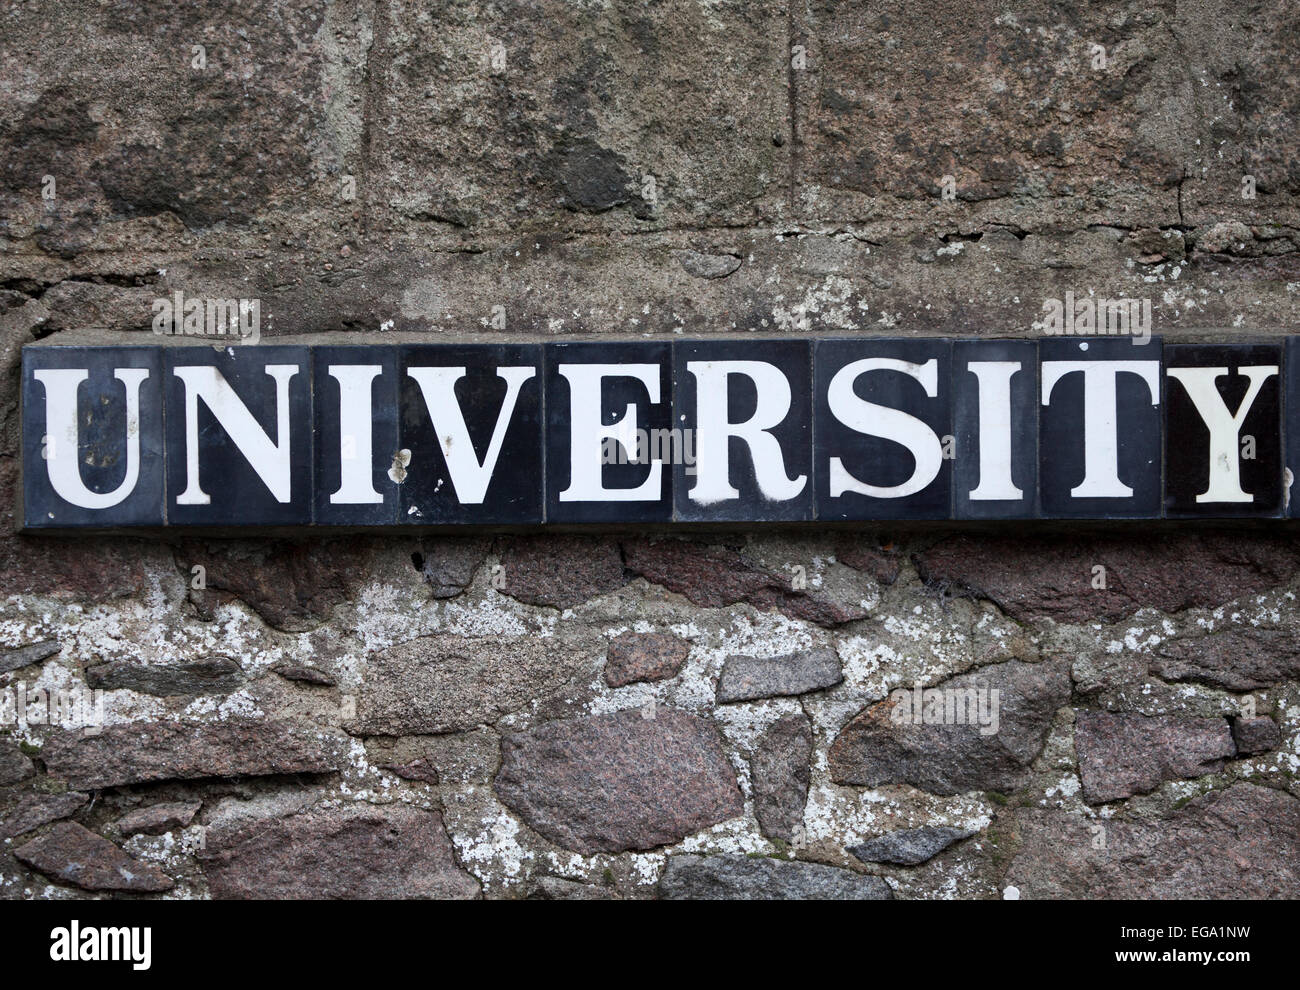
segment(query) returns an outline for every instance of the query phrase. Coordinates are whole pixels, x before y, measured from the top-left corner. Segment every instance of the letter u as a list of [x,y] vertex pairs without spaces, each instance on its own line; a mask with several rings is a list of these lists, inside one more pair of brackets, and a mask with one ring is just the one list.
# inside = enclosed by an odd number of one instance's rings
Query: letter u
[[137,484],[140,468],[140,431],[139,396],[141,383],[149,377],[149,370],[141,368],[119,368],[113,375],[125,385],[126,419],[125,439],[127,451],[125,478],[114,491],[102,494],[89,490],[82,479],[80,469],[77,391],[80,383],[89,377],[89,369],[41,369],[34,372],[34,378],[44,385],[46,396],[47,473],[54,491],[67,502],[84,509],[105,509],[118,504],[129,496]]

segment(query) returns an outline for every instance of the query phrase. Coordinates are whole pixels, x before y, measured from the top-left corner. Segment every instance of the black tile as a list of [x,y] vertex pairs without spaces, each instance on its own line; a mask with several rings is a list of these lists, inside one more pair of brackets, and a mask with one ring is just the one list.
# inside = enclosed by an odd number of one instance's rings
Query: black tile
[[[807,340],[772,340],[674,341],[674,434],[658,449],[673,449],[685,456],[673,456],[676,517],[684,521],[800,521],[813,519],[812,438],[811,342]],[[706,403],[700,415],[700,398]]]
[[[545,345],[546,377],[546,412],[547,522],[565,523],[663,522],[672,518],[672,471],[649,451],[651,431],[671,429],[671,348],[669,343],[614,342],[608,343],[558,343]],[[640,464],[628,449],[636,443],[636,430],[645,430],[646,446]],[[580,470],[573,478],[575,462]]]
[[[312,517],[312,427],[310,351],[304,347],[274,346],[233,346],[221,349],[206,346],[166,347],[166,390],[167,514],[170,525],[221,526],[310,524]],[[198,477],[190,477],[191,459]]]
[[398,400],[399,376],[397,347],[386,346],[327,346],[312,348],[315,443],[314,521],[318,525],[389,525],[398,522],[400,487],[389,475],[399,457]]
[[950,386],[951,341],[931,339],[829,339],[815,343],[814,457],[817,516],[820,520],[947,519],[951,512],[951,461],[943,452],[951,449],[952,404]]
[[964,519],[996,519],[1033,518],[1037,513],[1038,439],[1038,342],[1025,340],[962,340],[953,343],[952,381],[956,454],[953,464],[953,493],[954,517]]
[[[1169,345],[1164,348],[1165,386],[1165,513],[1171,517],[1279,516],[1283,510],[1281,409],[1282,379],[1282,349],[1280,345]],[[1239,428],[1233,424],[1249,394],[1251,402]],[[1207,418],[1220,427],[1212,437]]]
[[[162,395],[163,370],[160,349],[152,347],[37,347],[22,349],[22,393],[24,526],[33,528],[71,526],[163,526],[163,502],[164,478]],[[129,429],[129,396],[134,400],[135,429]]]
[[543,520],[543,463],[541,429],[541,345],[411,345],[400,349],[401,447],[411,453],[401,491],[401,521],[410,524],[476,523],[483,524],[537,524]]
[[[1139,344],[1131,338],[1093,338],[1085,340],[1060,338],[1040,341],[1040,454],[1039,481],[1041,514],[1048,518],[1157,518],[1161,515],[1162,410],[1160,405],[1162,344],[1158,337]],[[1092,409],[1085,410],[1086,381],[1091,382]],[[1086,455],[1092,455],[1091,473]]]

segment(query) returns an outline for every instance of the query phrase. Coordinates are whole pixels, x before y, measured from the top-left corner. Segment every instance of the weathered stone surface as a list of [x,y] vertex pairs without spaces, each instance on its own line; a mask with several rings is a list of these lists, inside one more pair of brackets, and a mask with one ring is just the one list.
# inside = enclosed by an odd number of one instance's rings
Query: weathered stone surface
[[1277,748],[1282,742],[1281,732],[1275,720],[1265,716],[1251,718],[1235,718],[1232,723],[1232,736],[1239,755],[1252,755],[1267,752]]
[[435,599],[451,598],[462,593],[472,581],[475,573],[484,560],[490,545],[489,540],[482,538],[442,538],[423,540],[420,552],[412,559],[429,586]]
[[[10,151],[0,172],[0,193],[19,200],[31,185],[29,175],[52,171],[63,178],[58,191],[61,207],[45,235],[46,249],[69,256],[88,239],[87,221],[170,214],[194,228],[244,220],[262,211],[294,205],[337,159],[333,142],[320,143],[331,122],[327,114],[326,39],[320,38],[324,10],[295,2],[276,12],[253,10],[238,19],[214,20],[203,8],[188,5],[165,8],[150,16],[132,7],[91,9],[75,24],[52,24],[37,7],[16,12],[3,39],[3,65],[27,62],[31,83],[6,74],[2,142]],[[79,49],[88,61],[88,72],[75,78],[67,72],[66,52]],[[207,58],[198,68],[190,62],[193,44],[202,44]],[[100,107],[135,106],[134,113],[105,116]],[[263,62],[264,49],[284,53],[273,66]],[[141,65],[158,65],[159,73],[139,72]],[[43,34],[44,44],[23,43]]]
[[764,835],[790,842],[794,841],[796,830],[802,826],[810,779],[810,765],[814,740],[811,724],[804,715],[788,715],[780,718],[766,729],[756,745],[750,764],[755,816]]
[[659,885],[660,898],[680,900],[891,900],[894,896],[887,882],[880,877],[860,875],[851,871],[816,863],[736,856],[708,856],[680,855],[670,857]]
[[1166,260],[1182,261],[1186,253],[1186,241],[1182,232],[1175,230],[1162,230],[1154,228],[1136,231],[1129,235],[1129,239],[1134,249],[1146,263],[1155,263]]
[[675,676],[691,649],[690,643],[673,635],[664,633],[626,633],[611,639],[606,658],[605,681],[611,687],[620,687],[634,682],[663,680]]
[[606,539],[560,535],[546,535],[512,539],[501,556],[505,584],[503,593],[526,604],[555,607],[563,609],[577,606],[590,599],[622,587],[626,582],[622,560],[617,543]]
[[[151,312],[152,300],[160,295],[157,286],[143,284],[157,279],[137,279],[139,286],[117,286],[75,281],[63,282],[53,286],[41,297],[50,314],[44,325],[51,330],[77,329],[88,325],[129,332],[140,328],[142,311]],[[86,246],[82,236],[89,232],[72,224],[60,224],[55,222],[44,239],[47,244],[60,253],[65,251],[76,252]],[[179,229],[180,224],[170,217],[159,226],[169,224]]]
[[90,891],[118,891],[144,893],[165,891],[174,886],[174,881],[155,866],[140,861],[128,855],[111,842],[74,822],[63,822],[53,827],[50,831],[14,850],[15,858],[58,882],[75,885]]
[[837,543],[835,553],[837,560],[846,565],[870,575],[882,586],[890,586],[897,580],[902,564],[901,556],[892,545],[880,546],[875,542],[863,537],[845,536]]
[[623,544],[626,565],[629,572],[684,596],[695,605],[715,608],[745,602],[764,610],[776,609],[789,616],[830,627],[861,618],[867,613],[858,606],[842,604],[821,593],[793,589],[789,578],[765,569],[737,552],[687,540],[666,539],[657,541],[633,540]]
[[617,899],[617,893],[607,887],[583,883],[552,876],[544,876],[536,879],[529,891],[529,899],[536,900],[574,901],[605,900]]
[[139,543],[123,540],[86,540],[73,543],[22,536],[0,537],[0,585],[13,594],[47,594],[62,600],[90,603],[122,597],[136,592],[145,582],[143,563],[146,553]]
[[684,270],[698,278],[711,279],[724,278],[736,271],[741,266],[741,258],[731,254],[708,254],[692,250],[675,252],[675,256]]
[[323,671],[316,668],[301,664],[281,663],[272,668],[275,673],[284,678],[291,681],[319,686],[330,687],[336,686],[337,682],[334,677]]
[[134,810],[119,818],[115,824],[116,828],[124,835],[140,834],[157,835],[188,826],[202,806],[202,802],[173,802],[153,805]]
[[10,785],[26,779],[36,773],[33,763],[22,751],[17,744],[7,740],[0,740],[0,786]]
[[[633,177],[627,170],[627,163],[616,153],[590,140],[583,139],[560,151],[559,179],[564,195],[564,204],[571,209],[598,213],[629,203],[635,183]],[[637,215],[646,213],[643,206]]]
[[297,542],[224,541],[219,543],[185,542],[175,551],[176,562],[188,578],[194,565],[205,568],[206,589],[189,588],[189,596],[201,618],[213,619],[217,605],[232,598],[242,601],[276,629],[294,632],[310,630],[325,620],[336,605],[354,599],[361,566],[373,542],[358,537]]
[[[510,0],[442,7],[434,17],[398,6],[379,10],[371,59],[378,77],[376,109],[386,124],[373,139],[377,205],[383,204],[404,218],[470,229],[571,228],[752,223],[782,201],[785,153],[772,140],[786,130],[785,9],[777,5],[727,3],[710,10],[682,0],[659,3],[634,2],[615,9]],[[458,86],[436,85],[455,65],[461,68]],[[425,178],[416,185],[402,178],[415,173]]]
[[929,826],[917,828],[896,830],[862,844],[848,848],[850,852],[861,861],[869,863],[879,862],[910,866],[926,862],[956,842],[974,835],[976,831],[944,826]]
[[1014,830],[1018,845],[1006,878],[1025,898],[1132,899],[1295,899],[1300,893],[1300,802],[1286,793],[1240,782],[1225,791],[1216,791],[1197,798],[1162,821],[1140,822],[1106,821],[1104,848],[1096,848],[1095,820],[1055,811],[1024,809],[1015,813]]
[[110,726],[96,735],[82,737],[79,732],[52,733],[40,754],[51,776],[65,778],[74,789],[94,789],[161,780],[329,772],[337,768],[333,757],[327,753],[316,731],[289,722],[231,719],[223,722],[189,725],[176,722],[139,723]]
[[373,656],[368,663],[357,704],[357,718],[348,730],[363,735],[407,735],[459,731],[498,721],[503,716],[559,691],[590,664],[592,657],[574,644],[562,648],[559,641],[528,636],[472,638],[437,634],[398,644]]
[[1300,676],[1300,638],[1290,629],[1231,629],[1201,637],[1168,639],[1156,647],[1149,663],[1151,672],[1168,681],[1195,681],[1234,691],[1248,691],[1268,687]]
[[1101,707],[1107,707],[1107,699],[1113,699],[1127,691],[1141,691],[1150,682],[1145,655],[1134,652],[1111,653],[1104,649],[1079,651],[1073,655],[1071,674],[1075,691],[1080,697],[1096,699]]
[[844,679],[838,656],[833,648],[820,648],[773,658],[734,656],[726,658],[717,686],[717,701],[725,703],[768,697],[797,695],[834,686]]
[[[1293,145],[1277,128],[1280,120],[1293,118],[1300,106],[1300,94],[1293,85],[1261,85],[1275,66],[1295,61],[1299,19],[1293,5],[1272,3],[1260,6],[1255,25],[1236,20],[1225,22],[1217,8],[1178,8],[1179,36],[1187,41],[1184,50],[1195,63],[1204,67],[1205,78],[1214,80],[1212,104],[1216,131],[1223,122],[1223,155],[1204,153],[1204,180],[1186,189],[1185,212],[1198,222],[1236,216],[1264,230],[1265,201],[1274,208],[1295,196],[1300,185],[1293,166]],[[1241,104],[1219,84],[1230,77],[1261,82],[1259,100]],[[1240,189],[1243,170],[1256,178],[1257,199],[1245,202]],[[1240,209],[1243,202],[1255,209]]]
[[1254,241],[1254,236],[1250,228],[1239,220],[1214,224],[1199,232],[1196,241],[1196,249],[1201,252],[1227,254],[1244,254],[1249,244]]
[[84,793],[71,791],[58,794],[50,795],[37,793],[26,795],[0,822],[0,839],[17,837],[51,822],[71,816],[87,803],[89,796]]
[[658,708],[653,718],[645,718],[640,710],[549,723],[531,731],[504,736],[501,746],[502,764],[493,786],[501,800],[544,837],[568,849],[585,854],[647,849],[677,841],[698,830],[741,814],[744,807],[734,774],[715,727],[706,720],[669,708]]
[[0,653],[0,673],[6,673],[47,659],[58,654],[62,648],[57,641],[49,640],[28,645]]
[[[1235,219],[1251,227],[1264,264],[1247,268],[1190,261],[1176,286],[1208,291],[1202,309],[1154,294],[1159,326],[1228,326],[1234,313],[1265,326],[1243,303],[1260,298],[1270,326],[1291,326],[1295,184],[1288,122],[1296,118],[1294,86],[1264,84],[1295,57],[1295,17],[1276,1],[1233,23],[1210,4],[1154,10],[1127,3],[1064,24],[1041,3],[1014,23],[991,8],[932,10],[952,31],[930,32],[893,11],[838,3],[809,11],[770,4],[624,5],[617,10],[446,4],[433,13],[344,2],[328,8],[221,31],[202,73],[174,59],[201,119],[176,121],[174,92],[134,123],[102,117],[100,105],[139,105],[162,84],[127,78],[132,64],[169,65],[200,13],[158,27],[163,41],[131,39],[92,21],[52,42],[45,19],[30,12],[10,20],[5,75],[6,145],[19,150],[5,204],[17,277],[4,284],[35,308],[51,303],[50,325],[140,328],[148,298],[197,281],[211,295],[261,294],[278,333],[325,327],[367,332],[394,318],[399,330],[480,329],[492,298],[504,302],[510,332],[666,331],[673,323],[743,330],[817,323],[864,332],[897,315],[926,332],[968,332],[972,319],[996,332],[1028,327],[1069,269],[1110,295],[1138,295],[1145,269],[1130,269],[1126,229],[1187,228],[1187,236]],[[727,278],[706,281],[684,273],[672,250],[744,256],[747,264]],[[204,135],[219,146],[190,187],[153,160],[193,152]],[[262,84],[232,118],[212,119],[212,99],[251,72]],[[174,138],[147,156],[142,178],[120,175],[123,151],[159,132]],[[965,71],[972,91],[936,111],[917,93]],[[295,59],[270,71],[254,71],[247,57],[292,35]],[[62,176],[57,209],[48,209],[30,177],[39,164]],[[254,217],[245,227],[233,201],[214,203],[211,178],[235,171],[233,195]],[[294,126],[272,136],[247,111],[266,102]],[[61,76],[58,54],[84,46],[93,72]],[[1107,72],[1088,66],[1090,37],[1097,28],[1113,59]],[[221,216],[196,253],[184,234],[216,207]],[[943,161],[956,157],[957,202],[937,197]],[[1151,181],[1149,149],[1180,165],[1173,180]],[[1244,201],[1239,184],[1245,171],[1260,179],[1258,199]],[[807,46],[808,68],[792,70],[790,44]],[[888,117],[891,125],[864,144],[852,136]],[[343,200],[339,179],[357,178],[357,202]],[[1042,71],[1008,80],[1003,69],[1019,63]],[[917,250],[918,234],[949,253]],[[839,279],[859,289],[841,303]],[[506,67],[491,66],[498,40]],[[781,237],[800,218],[800,237]]]
[[[162,558],[164,552],[154,544],[136,539],[104,538],[53,539],[14,534],[15,510],[20,489],[17,457],[0,457],[0,586],[7,594],[47,596],[59,601],[89,604],[107,601],[136,593],[146,582],[145,563]],[[0,355],[14,367],[13,382],[17,381],[18,347],[7,350],[0,344]],[[8,398],[15,410],[18,405],[17,395]],[[0,396],[8,391],[8,385],[0,387]],[[0,204],[4,201],[4,191],[0,187]],[[6,145],[0,132],[0,146]],[[0,413],[0,424],[7,416]]]
[[1086,711],[1076,712],[1075,743],[1084,798],[1093,805],[1152,791],[1164,780],[1198,777],[1221,769],[1225,760],[1235,756],[1235,748],[1227,720],[1220,718],[1194,718]]
[[238,663],[228,657],[214,656],[196,662],[172,665],[145,664],[135,660],[122,660],[99,664],[85,668],[86,683],[92,688],[111,690],[125,689],[157,696],[198,695],[204,694],[225,695],[237,690],[243,684],[243,673]]
[[[1124,17],[1122,29],[1103,10],[1087,10],[1065,22],[1048,2],[1030,2],[1017,7],[1013,24],[989,4],[944,3],[919,19],[908,5],[894,0],[867,9],[842,0],[800,10],[797,26],[809,47],[808,78],[797,82],[806,148],[800,158],[807,199],[836,216],[870,216],[872,204],[887,198],[905,212],[911,201],[940,203],[941,176],[953,176],[957,201],[987,217],[1014,224],[1028,208],[1023,196],[1031,182],[1048,212],[1058,200],[1076,201],[1071,179],[1081,169],[1096,177],[1092,195],[1075,206],[1095,223],[1115,209],[1132,210],[1145,222],[1158,225],[1177,219],[1156,191],[1171,189],[1182,174],[1187,141],[1177,139],[1183,128],[1194,128],[1193,105],[1181,96],[1174,60],[1158,13]],[[1154,131],[1146,123],[1147,100],[1159,101],[1177,121]],[[1115,62],[1112,73],[1093,70],[1088,54],[1091,43],[1105,44]],[[930,85],[955,93],[945,106],[932,109],[920,94]],[[1068,103],[1074,111],[1067,123],[1055,108]],[[1034,64],[1032,75],[1016,73],[1015,65]]]
[[1012,660],[948,680],[937,687],[961,692],[998,690],[998,731],[985,735],[973,720],[963,724],[912,724],[906,702],[894,696],[864,710],[843,728],[829,751],[830,774],[837,783],[872,786],[888,783],[906,783],[930,792],[947,795],[970,790],[1013,791],[1025,781],[1029,766],[1042,749],[1055,712],[1070,699],[1070,680],[1062,665],[1055,663],[1030,664]]
[[435,766],[426,758],[419,758],[403,764],[382,764],[381,768],[389,771],[404,779],[435,785],[439,784],[439,775]]
[[[931,582],[947,582],[989,599],[1020,622],[1047,617],[1063,623],[1115,621],[1146,605],[1166,612],[1213,605],[1287,582],[1295,575],[1300,556],[1289,544],[1253,532],[1203,533],[1183,530],[1151,536],[1137,534],[1092,540],[1075,537],[996,537],[956,536],[916,556],[922,577]],[[1092,588],[1094,566],[1105,566],[1106,589]]]
[[198,853],[214,899],[266,898],[276,899],[475,898],[480,884],[457,866],[439,813],[396,804],[378,806],[359,802],[334,808],[317,808],[282,818],[237,819],[208,827],[205,848]]
[[[1065,21],[1046,0],[1021,4],[1010,18],[993,4],[945,3],[928,8],[929,19],[946,27],[938,32],[897,0],[867,8],[839,0],[793,11],[794,37],[807,47],[807,69],[791,76],[800,127],[800,191],[803,208],[819,218],[874,219],[887,204],[895,224],[934,209],[982,226],[1004,225],[1014,230],[1060,225],[1108,224],[1124,215],[1127,227],[1165,228],[1200,215],[1256,216],[1259,205],[1231,195],[1244,173],[1266,172],[1261,188],[1289,203],[1297,184],[1278,122],[1295,117],[1297,98],[1291,86],[1264,87],[1258,101],[1235,98],[1234,87],[1247,89],[1296,55],[1295,16],[1284,4],[1265,4],[1250,23],[1223,19],[1221,7],[1193,5],[1090,8]],[[921,95],[931,85],[956,94],[944,107],[932,108]],[[945,203],[941,195],[943,176],[951,177],[955,202]],[[1206,133],[1221,135],[1222,152],[1206,147]],[[1185,70],[1207,83],[1203,89],[1184,85]],[[1095,65],[1093,45],[1103,45],[1105,64]],[[1085,172],[1091,180],[1085,192],[1074,181]],[[1162,106],[1161,120],[1152,121],[1149,106]],[[1033,74],[1015,73],[1016,65],[1035,65]]]

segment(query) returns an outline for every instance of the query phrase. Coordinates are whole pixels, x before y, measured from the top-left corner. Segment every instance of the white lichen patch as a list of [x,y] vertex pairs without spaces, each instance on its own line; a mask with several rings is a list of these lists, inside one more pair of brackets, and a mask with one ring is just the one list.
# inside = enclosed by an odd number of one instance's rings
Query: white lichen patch
[[[820,285],[807,290],[800,301],[784,306],[778,305],[772,311],[772,321],[777,328],[783,331],[807,331],[811,326],[810,314],[817,314],[824,325],[845,330],[861,329],[854,317],[854,308],[849,301],[853,294],[853,286],[847,279],[837,275],[829,275]],[[774,300],[778,303],[784,302],[784,295],[777,295]]]
[[473,637],[496,636],[516,637],[539,632],[548,627],[555,617],[547,616],[548,622],[540,622],[538,618],[521,611],[524,607],[506,596],[493,595],[465,604],[453,602],[445,606],[444,630],[450,634]]
[[802,714],[802,709],[797,698],[777,698],[722,705],[715,710],[714,717],[731,747],[741,753],[750,753],[757,747],[761,735],[776,721],[785,716]]
[[353,615],[340,615],[340,624],[354,633],[360,640],[367,653],[377,652],[402,641],[438,632],[440,623],[440,616],[436,609],[426,609],[427,600],[423,593],[404,586],[396,586],[386,583],[372,582],[361,588]]
[[197,698],[188,705],[181,713],[182,719],[189,721],[220,721],[232,718],[259,718],[265,716],[264,712],[249,692],[240,690],[224,698],[208,696]]
[[[1072,798],[1079,794],[1081,787],[1080,779],[1075,774],[1070,774],[1045,790],[1044,794],[1047,799],[1058,798]],[[1063,804],[1063,801],[1058,801],[1058,804]]]
[[448,796],[443,811],[444,823],[461,865],[482,883],[485,891],[518,885],[526,879],[526,867],[538,858],[538,850],[526,846],[520,841],[523,834],[522,826],[497,800],[489,787],[469,785]]
[[364,745],[359,739],[348,739],[343,755],[336,792],[343,797],[380,804],[395,801],[425,807],[431,806],[431,802],[418,796],[409,788],[402,787],[400,781],[394,775],[376,768],[370,762]]
[[837,785],[830,781],[823,768],[814,769],[814,777],[804,815],[805,842],[824,843],[837,847],[856,845],[891,831],[929,826],[946,826],[969,830],[983,830],[992,820],[994,808],[980,797],[973,795],[961,795],[944,798],[905,788],[862,789]]
[[667,854],[701,854],[718,855],[769,854],[775,851],[775,846],[761,834],[755,821],[747,815],[722,822],[685,838],[679,843],[666,849]]

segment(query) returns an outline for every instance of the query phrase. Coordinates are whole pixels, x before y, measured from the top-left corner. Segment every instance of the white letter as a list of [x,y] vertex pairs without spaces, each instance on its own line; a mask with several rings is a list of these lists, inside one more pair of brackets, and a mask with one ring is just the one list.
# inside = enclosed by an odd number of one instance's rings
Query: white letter
[[50,936],[53,943],[50,949],[50,958],[55,961],[69,961],[70,934],[67,928],[59,927],[52,930]]
[[608,489],[604,487],[601,468],[602,441],[608,437],[624,438],[627,431],[636,430],[636,405],[629,402],[619,425],[606,425],[601,420],[603,379],[623,376],[640,380],[646,387],[651,404],[660,402],[660,366],[653,364],[566,364],[557,366],[558,373],[569,381],[571,425],[570,485],[559,494],[559,501],[658,501],[661,489],[662,460],[650,460],[650,472],[644,483],[635,489]]
[[133,969],[137,971],[148,971],[151,966],[151,928],[145,927],[142,932],[138,929],[132,931],[132,958],[134,962]]
[[117,505],[130,495],[137,483],[140,465],[139,385],[150,376],[148,369],[116,369],[113,376],[124,383],[126,395],[126,424],[125,437],[127,452],[125,478],[115,491],[104,494],[94,493],[85,487],[80,472],[77,392],[79,384],[89,376],[88,369],[42,369],[34,372],[34,378],[45,386],[47,435],[56,441],[46,461],[49,479],[56,493],[66,501],[81,508],[102,509]]
[[186,385],[186,431],[187,487],[177,498],[178,505],[210,505],[210,497],[202,489],[199,479],[198,422],[198,399],[202,398],[217,420],[275,498],[282,503],[290,502],[291,487],[289,381],[298,371],[298,365],[269,365],[263,370],[276,381],[277,390],[277,443],[273,443],[254,417],[214,366],[177,367],[174,372]]
[[875,370],[899,371],[912,377],[922,384],[930,398],[937,397],[938,361],[932,358],[923,365],[891,358],[869,358],[846,365],[833,377],[828,390],[829,408],[837,420],[857,432],[894,441],[908,448],[915,461],[913,474],[904,484],[891,487],[877,487],[860,482],[845,469],[840,458],[832,457],[829,462],[830,497],[837,497],[847,491],[883,498],[900,498],[920,492],[936,478],[942,466],[942,445],[934,431],[921,420],[907,413],[860,399],[852,387],[859,374]]
[[[791,406],[791,390],[787,378],[773,364],[756,361],[704,361],[687,363],[687,369],[695,376],[697,401],[697,464],[696,481],[688,496],[693,501],[706,506],[736,497],[741,493],[729,484],[729,437],[737,437],[749,447],[758,486],[763,497],[771,501],[789,500],[803,491],[807,479],[803,474],[792,480],[787,477],[783,455],[779,442],[768,432],[783,421]],[[730,374],[747,375],[755,385],[757,409],[749,419],[740,423],[730,423],[727,412],[728,378]]]
[[340,450],[340,488],[329,497],[331,504],[381,504],[385,498],[373,488],[373,469],[371,397],[373,379],[382,373],[382,365],[329,365],[329,374],[339,382],[340,398],[339,427],[341,449],[344,437],[355,437],[355,458],[347,459]]
[[1012,434],[1010,380],[1021,368],[1021,362],[968,362],[968,370],[977,377],[979,401],[979,484],[969,495],[970,500],[1015,500],[1023,497],[1023,491],[1013,483],[1011,475],[1011,440]]
[[508,385],[486,455],[481,465],[474,452],[462,410],[454,392],[454,384],[467,373],[464,367],[444,368],[410,368],[407,373],[417,381],[430,414],[433,427],[439,439],[453,485],[461,504],[482,504],[522,385],[537,373],[532,367],[512,367],[498,368],[497,373]]
[[1243,423],[1266,380],[1279,372],[1277,366],[1240,367],[1237,373],[1247,375],[1251,383],[1235,414],[1230,413],[1215,384],[1216,378],[1229,373],[1225,367],[1167,369],[1167,375],[1181,382],[1210,433],[1209,454],[1209,480],[1207,490],[1197,496],[1197,502],[1253,502],[1254,496],[1243,491],[1240,486],[1239,432]]
[[1048,405],[1053,387],[1064,376],[1076,371],[1084,374],[1084,427],[1085,475],[1082,483],[1071,490],[1072,497],[1131,497],[1134,491],[1118,479],[1118,437],[1116,381],[1120,373],[1128,372],[1138,375],[1147,383],[1153,406],[1159,404],[1158,361],[1102,361],[1049,361],[1042,364],[1042,405]]

